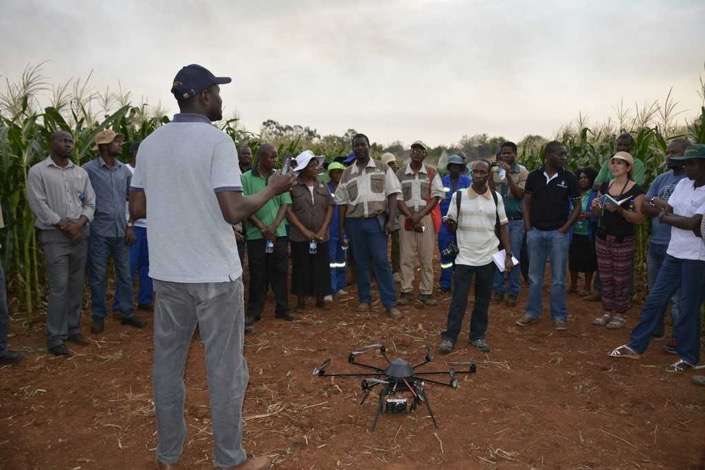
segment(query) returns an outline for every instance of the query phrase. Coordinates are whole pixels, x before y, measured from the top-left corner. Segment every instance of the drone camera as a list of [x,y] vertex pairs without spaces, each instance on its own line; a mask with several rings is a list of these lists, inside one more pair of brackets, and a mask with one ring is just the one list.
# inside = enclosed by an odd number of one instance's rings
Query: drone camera
[[406,398],[387,398],[385,402],[384,411],[385,413],[402,414],[409,413],[411,408]]

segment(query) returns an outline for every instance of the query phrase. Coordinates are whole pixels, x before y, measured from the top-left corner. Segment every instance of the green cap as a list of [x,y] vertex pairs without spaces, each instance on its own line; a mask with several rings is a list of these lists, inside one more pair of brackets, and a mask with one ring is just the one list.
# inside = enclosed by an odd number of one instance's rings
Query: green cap
[[681,161],[700,158],[705,158],[705,145],[701,144],[692,144],[687,147],[683,156],[678,156],[670,157],[671,160],[676,161]]
[[327,172],[329,173],[334,170],[345,170],[346,168],[344,165],[338,162],[333,162],[329,164],[327,168]]

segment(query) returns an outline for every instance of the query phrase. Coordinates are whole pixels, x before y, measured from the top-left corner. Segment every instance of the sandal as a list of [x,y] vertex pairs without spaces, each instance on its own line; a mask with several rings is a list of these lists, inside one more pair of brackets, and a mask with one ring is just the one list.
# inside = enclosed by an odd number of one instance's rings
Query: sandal
[[641,355],[626,345],[623,345],[614,349],[609,355],[610,357],[617,358],[621,358],[634,359],[636,360],[641,359]]
[[606,313],[604,313],[604,314],[594,320],[593,319],[592,325],[599,326],[606,326],[613,318],[610,314]]
[[666,372],[682,372],[693,369],[695,366],[686,361],[680,358],[678,361],[671,365],[666,368]]
[[619,317],[615,316],[606,324],[606,328],[612,330],[616,330],[622,328],[626,323],[626,319],[623,317]]

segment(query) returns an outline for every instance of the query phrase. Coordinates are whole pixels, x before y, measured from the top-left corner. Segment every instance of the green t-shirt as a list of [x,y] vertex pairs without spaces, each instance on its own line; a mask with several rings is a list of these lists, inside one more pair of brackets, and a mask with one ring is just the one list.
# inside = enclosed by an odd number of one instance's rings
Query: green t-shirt
[[[589,219],[580,219],[576,221],[572,228],[574,234],[584,235],[588,235],[588,229]],[[581,196],[581,212],[586,212],[590,210],[587,203],[590,197],[590,192],[588,191]]]
[[[594,186],[598,186],[605,182],[613,180],[614,178],[609,168],[609,163],[612,158],[608,158],[603,164],[594,182]],[[645,178],[645,168],[643,163],[639,158],[634,158],[634,168],[632,174],[632,178],[638,185],[643,186]]]
[[[253,215],[266,226],[274,222],[278,213],[279,209],[282,204],[292,204],[289,192],[285,192],[272,198],[261,208]],[[256,167],[242,175],[241,179],[244,195],[249,196],[253,195],[263,190],[267,184],[267,180],[260,175]],[[262,239],[263,236],[259,229],[248,221],[245,221],[245,235],[247,240],[253,240]],[[284,220],[277,228],[275,234],[278,237],[286,236],[286,230]]]

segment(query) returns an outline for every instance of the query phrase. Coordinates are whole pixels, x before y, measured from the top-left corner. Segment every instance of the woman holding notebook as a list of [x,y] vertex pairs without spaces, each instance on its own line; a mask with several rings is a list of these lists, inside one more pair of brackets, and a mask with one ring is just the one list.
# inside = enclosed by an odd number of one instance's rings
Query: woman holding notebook
[[644,190],[632,180],[631,174],[634,167],[634,161],[632,155],[626,152],[617,152],[610,160],[610,169],[614,179],[601,185],[598,197],[591,202],[593,216],[599,216],[596,234],[596,250],[598,265],[598,273],[602,286],[602,314],[592,322],[598,326],[605,326],[609,329],[620,329],[626,322],[624,315],[629,305],[630,281],[634,267],[633,261],[636,235],[636,225],[643,224],[644,218],[640,208],[644,197]]

